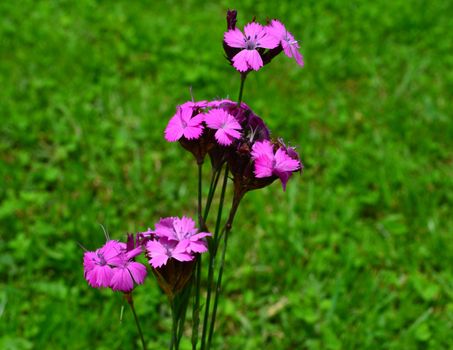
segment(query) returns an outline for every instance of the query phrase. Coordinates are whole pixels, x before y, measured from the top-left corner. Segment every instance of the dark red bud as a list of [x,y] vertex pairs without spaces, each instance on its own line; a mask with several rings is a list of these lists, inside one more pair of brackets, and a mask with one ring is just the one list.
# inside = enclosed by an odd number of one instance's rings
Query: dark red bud
[[227,20],[227,30],[234,30],[237,22],[237,11],[235,10],[229,10],[228,9],[226,18]]

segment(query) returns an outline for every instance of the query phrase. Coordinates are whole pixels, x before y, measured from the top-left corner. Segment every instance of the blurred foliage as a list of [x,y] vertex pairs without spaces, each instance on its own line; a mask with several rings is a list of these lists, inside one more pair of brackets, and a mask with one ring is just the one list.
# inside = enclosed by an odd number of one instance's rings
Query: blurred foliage
[[[307,66],[302,70],[283,55],[247,80],[244,99],[266,121],[275,133],[299,147],[306,168],[303,176],[292,179],[285,194],[277,184],[246,196],[236,222],[227,259],[227,267],[215,341],[218,349],[428,349],[453,349],[453,239],[452,203],[453,199],[453,124],[452,119],[453,63],[451,40],[453,7],[451,2],[409,0],[364,2],[331,0],[276,2],[128,1],[0,1],[0,293],[0,349],[132,349],[139,343],[131,314],[126,307],[120,323],[121,295],[89,288],[83,278],[79,242],[91,250],[103,244],[102,223],[114,238],[149,227],[162,215],[195,215],[196,196],[195,163],[178,145],[165,143],[161,134],[176,105],[190,99],[189,86],[197,99],[236,96],[240,78],[226,62],[221,48],[225,9],[237,6],[240,26],[256,15],[258,19],[280,18],[300,41]],[[170,324],[168,305],[152,277],[136,293],[136,304],[151,349],[164,349],[169,338]]]

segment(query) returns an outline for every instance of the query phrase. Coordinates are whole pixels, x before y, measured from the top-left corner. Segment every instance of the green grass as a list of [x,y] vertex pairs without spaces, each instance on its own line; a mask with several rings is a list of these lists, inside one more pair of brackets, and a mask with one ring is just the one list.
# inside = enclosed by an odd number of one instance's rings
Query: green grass
[[[279,3],[244,1],[237,7],[241,26],[255,15],[261,20],[270,17],[280,18],[301,42],[306,65],[302,70],[283,55],[247,80],[243,99],[269,124],[275,134],[298,146],[306,168],[304,174],[291,180],[284,194],[278,184],[245,196],[231,237],[215,341],[218,349],[452,349],[453,309],[453,217],[453,125],[452,118],[453,64],[451,42],[453,6],[447,2],[401,1],[321,1]],[[176,105],[190,98],[190,85],[197,100],[238,95],[239,77],[222,57],[221,40],[225,28],[224,11],[234,3],[193,1],[85,1],[0,2],[0,349],[134,349],[139,343],[131,314],[126,307],[122,324],[119,319],[123,303],[119,294],[89,288],[83,278],[80,243],[93,250],[105,241],[100,224],[106,226],[113,237],[121,238],[124,233],[146,229],[162,215],[196,215],[196,165],[179,145],[164,143],[162,132]],[[137,291],[136,304],[151,349],[165,349],[170,333],[169,307],[152,277]]]

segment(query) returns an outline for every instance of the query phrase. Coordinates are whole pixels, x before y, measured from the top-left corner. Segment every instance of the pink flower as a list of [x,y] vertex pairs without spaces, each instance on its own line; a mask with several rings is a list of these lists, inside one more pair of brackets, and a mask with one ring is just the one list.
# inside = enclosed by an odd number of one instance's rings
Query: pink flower
[[298,43],[290,32],[288,32],[284,25],[278,20],[272,20],[270,24],[267,26],[267,30],[270,35],[274,37],[279,41],[282,46],[284,52],[289,58],[293,57],[300,66],[304,66],[303,58],[299,51],[298,51],[300,47]]
[[211,235],[211,233],[205,232],[198,233],[195,222],[190,218],[183,216],[182,218],[174,217],[161,218],[156,224],[153,233],[155,240],[151,240],[146,243],[146,249],[149,259],[150,264],[155,268],[161,267],[167,264],[170,257],[182,262],[191,261],[195,258],[195,253],[203,253],[208,250],[207,243],[204,238]]
[[257,178],[262,178],[274,176],[279,177],[282,183],[283,190],[286,190],[286,184],[293,172],[299,170],[301,167],[300,161],[289,156],[284,147],[279,147],[274,154],[274,147],[269,140],[261,141],[255,142],[252,148],[252,158],[255,164],[254,173]]
[[189,241],[187,240],[179,241],[171,240],[166,237],[161,237],[157,240],[151,241],[146,242],[146,250],[150,258],[149,262],[154,268],[158,268],[162,266],[167,264],[167,261],[171,258],[184,262],[185,261],[191,261],[195,257],[188,252]]
[[94,252],[85,252],[84,257],[84,275],[89,285],[95,288],[105,287],[109,287],[113,273],[113,269],[112,265],[122,261],[117,257],[120,255],[123,248],[120,242],[112,240],[110,240],[102,247]]
[[161,219],[156,225],[154,233],[158,238],[166,238],[171,241],[181,242],[188,241],[186,249],[188,253],[203,253],[207,251],[207,246],[206,242],[203,238],[211,235],[209,232],[203,232],[199,233],[194,220],[184,216],[182,218],[174,217],[169,217]]
[[205,116],[205,121],[208,127],[212,129],[216,129],[215,137],[217,141],[220,145],[226,146],[231,145],[234,139],[238,139],[241,135],[238,130],[241,130],[241,126],[235,118],[229,113],[222,109],[211,109]]
[[147,274],[146,267],[143,265],[132,260],[143,251],[140,246],[135,248],[131,247],[128,249],[126,244],[113,240],[108,240],[103,247],[93,252],[85,252],[84,257],[84,274],[86,279],[90,286],[97,288],[102,287],[110,287],[114,290],[129,292],[134,288],[134,282],[137,284],[142,284]]
[[202,123],[204,118],[203,114],[197,114],[193,116],[194,113],[193,106],[179,106],[176,113],[170,120],[165,130],[165,139],[170,142],[178,141],[180,139],[184,136],[188,140],[194,139],[198,139],[201,135],[203,131],[203,127]]
[[236,28],[228,30],[224,35],[224,41],[229,47],[242,49],[232,58],[233,65],[239,72],[245,72],[252,69],[256,71],[260,69],[263,65],[263,61],[257,49],[259,48],[270,49],[277,47],[280,41],[274,36],[269,34],[263,26],[255,22],[251,22],[244,26],[244,34],[238,29]]

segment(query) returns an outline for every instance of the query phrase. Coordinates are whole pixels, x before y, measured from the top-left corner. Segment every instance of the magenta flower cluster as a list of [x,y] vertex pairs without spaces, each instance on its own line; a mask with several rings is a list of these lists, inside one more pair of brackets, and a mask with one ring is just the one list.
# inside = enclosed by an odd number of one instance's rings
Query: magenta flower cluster
[[[226,162],[234,178],[235,190],[239,196],[248,191],[266,186],[276,179],[280,179],[284,191],[291,175],[303,168],[298,154],[293,147],[287,147],[281,139],[273,140],[270,136],[270,131],[262,119],[255,114],[247,104],[226,99],[210,101],[188,101],[178,106],[174,115],[169,121],[165,129],[165,139],[170,142],[179,141],[183,147],[193,153],[199,163],[202,163],[207,153],[215,169]],[[236,28],[236,11],[227,11],[227,30],[224,34],[223,43],[227,59],[241,74],[242,84],[249,72],[258,70],[281,52],[294,59],[302,67],[303,59],[299,51],[299,43],[280,21],[273,19],[265,26],[254,21],[245,25],[243,32]],[[240,101],[242,97],[242,87],[241,85]]]
[[145,250],[151,266],[157,268],[164,266],[171,258],[183,262],[194,260],[196,255],[208,251],[205,237],[212,236],[207,232],[198,232],[194,221],[190,218],[183,216],[182,218],[174,217],[162,218],[155,226],[155,230],[150,230],[137,234],[137,238],[134,243],[133,235],[129,235],[127,243],[114,240],[109,240],[100,248],[95,251],[86,251],[83,258],[84,276],[90,286],[97,288],[110,288],[115,291],[131,292],[135,286],[143,283],[147,273],[146,265],[133,260]]
[[[284,190],[289,179],[294,172],[301,170],[302,166],[297,153],[294,148],[286,147],[281,140],[271,141],[270,132],[263,120],[259,117],[244,103],[239,104],[227,99],[222,100],[206,101],[195,102],[189,101],[177,107],[176,113],[170,120],[165,130],[165,137],[168,142],[180,141],[184,146],[184,142],[192,141],[192,151],[197,152],[204,151],[210,155],[214,163],[229,162],[232,173],[243,179],[247,179],[249,184],[254,183],[253,179],[266,179],[270,180],[280,178]],[[248,162],[252,164],[254,171],[250,174],[250,168],[243,165]],[[254,189],[253,185],[249,186],[246,190]],[[248,173],[243,172],[248,169]]]

